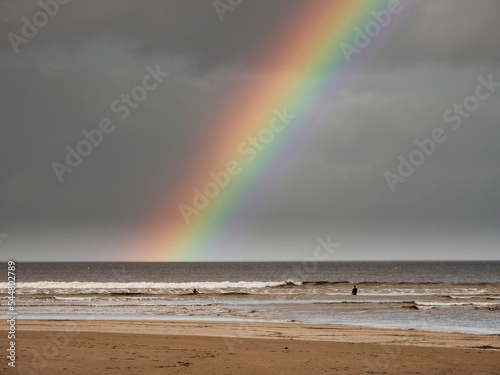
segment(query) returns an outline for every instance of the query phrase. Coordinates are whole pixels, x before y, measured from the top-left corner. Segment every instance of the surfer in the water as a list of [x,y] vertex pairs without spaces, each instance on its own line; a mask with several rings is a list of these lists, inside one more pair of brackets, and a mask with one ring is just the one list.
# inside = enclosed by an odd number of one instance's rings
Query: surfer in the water
[[354,284],[354,286],[352,290],[352,295],[357,295],[357,288]]
[[198,292],[195,287],[192,292],[192,294],[198,294]]

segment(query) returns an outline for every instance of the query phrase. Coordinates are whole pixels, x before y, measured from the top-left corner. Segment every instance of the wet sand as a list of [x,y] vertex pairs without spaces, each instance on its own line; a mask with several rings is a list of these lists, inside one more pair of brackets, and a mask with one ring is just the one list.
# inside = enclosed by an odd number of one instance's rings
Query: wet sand
[[[8,361],[5,355],[0,366],[2,374],[182,374],[370,374],[500,374],[500,335],[475,335],[343,326],[310,325],[306,324],[172,321],[105,321],[91,320],[81,321],[59,320],[18,320],[16,336],[16,369],[6,365]],[[3,320],[0,325],[4,354],[8,347],[7,324]]]

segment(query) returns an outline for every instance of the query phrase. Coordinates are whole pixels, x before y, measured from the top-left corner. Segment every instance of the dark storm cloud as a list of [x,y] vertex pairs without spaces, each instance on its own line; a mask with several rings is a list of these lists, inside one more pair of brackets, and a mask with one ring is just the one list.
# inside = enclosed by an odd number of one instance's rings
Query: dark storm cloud
[[[298,1],[281,0],[265,1],[245,0],[221,21],[210,1],[145,0],[71,1],[60,9],[39,32],[15,53],[7,36],[10,31],[21,35],[22,17],[31,18],[40,8],[37,1],[20,0],[12,1],[0,0],[0,84],[1,90],[0,233],[9,233],[9,241],[25,236],[30,227],[57,228],[98,227],[100,232],[121,222],[134,221],[153,205],[156,194],[166,194],[183,172],[197,162],[199,146],[211,134],[210,121],[239,85],[268,78],[253,62],[263,46],[274,37],[281,22],[288,17]],[[367,242],[374,237],[382,247],[384,234],[412,232],[415,238],[431,223],[447,223],[443,233],[458,231],[472,239],[490,238],[500,220],[499,126],[500,90],[484,101],[459,130],[453,132],[443,120],[443,112],[473,93],[480,75],[500,81],[499,1],[439,1],[414,3],[401,15],[397,25],[377,44],[373,59],[365,62],[355,80],[338,95],[335,106],[302,147],[288,155],[290,162],[266,192],[266,199],[248,233],[266,232],[275,237],[292,230],[294,237],[299,232],[313,239],[334,227],[346,235],[339,242],[350,243],[362,229]],[[414,140],[428,137],[436,127],[446,128],[450,138],[392,194],[382,173],[397,170],[399,154],[405,157],[415,148]],[[74,147],[83,138],[82,130],[95,128],[103,117],[111,117],[117,128],[60,184],[51,167],[53,161],[64,161],[67,145]],[[158,65],[170,75],[122,122],[110,108],[111,102],[142,82],[147,67]],[[292,254],[303,254],[296,248]]]
[[[232,11],[224,13],[224,22],[221,21],[211,1],[187,0],[182,1],[170,0],[161,0],[129,1],[113,0],[102,2],[97,0],[83,1],[74,1],[62,6],[58,14],[52,18],[28,44],[19,46],[20,51],[29,48],[31,44],[44,45],[57,45],[67,50],[72,51],[99,38],[111,37],[117,40],[129,40],[135,44],[134,55],[141,55],[151,58],[167,56],[180,56],[189,61],[191,70],[195,73],[222,65],[230,65],[244,62],[250,54],[256,52],[261,44],[279,23],[283,21],[294,7],[298,0],[278,0],[270,2],[245,1]],[[21,15],[31,19],[34,12],[39,11],[36,2],[25,0],[8,7],[11,14],[0,30],[0,35],[7,35],[10,31],[21,35]],[[1,45],[6,49],[12,49],[6,36],[1,39]],[[14,2],[4,2],[9,5]]]
[[[295,7],[297,0],[245,1],[224,14],[224,22],[220,21],[211,1],[189,0],[147,0],[143,1],[123,0],[111,0],[104,2],[96,0],[82,1],[73,0],[66,5],[60,5],[60,9],[28,44],[19,46],[22,51],[35,45],[55,44],[71,51],[100,38],[110,36],[119,40],[129,40],[135,42],[135,54],[147,56],[183,56],[189,61],[194,71],[204,71],[215,66],[244,63],[264,42]],[[500,4],[495,0],[469,1],[442,0],[434,2],[405,2],[405,12],[394,21],[404,23],[405,27],[398,27],[398,32],[388,37],[388,41],[376,57],[386,63],[410,64],[425,61],[435,61],[453,64],[476,63],[498,63],[500,59],[498,15],[500,11]],[[37,1],[30,0],[9,1],[2,0],[3,22],[0,26],[1,47],[11,49],[7,35],[10,31],[22,36],[22,17],[32,19],[34,13],[41,11]]]
[[398,32],[388,35],[387,40],[376,55],[376,62],[382,66],[394,67],[398,65],[403,66],[425,62],[434,62],[452,65],[490,64],[496,66],[500,63],[500,42],[497,36],[500,31],[498,16],[500,12],[500,3],[493,0],[488,0],[473,2],[462,0],[441,0],[429,2],[413,2],[409,7],[408,14],[403,15],[401,22],[404,26],[397,26]]

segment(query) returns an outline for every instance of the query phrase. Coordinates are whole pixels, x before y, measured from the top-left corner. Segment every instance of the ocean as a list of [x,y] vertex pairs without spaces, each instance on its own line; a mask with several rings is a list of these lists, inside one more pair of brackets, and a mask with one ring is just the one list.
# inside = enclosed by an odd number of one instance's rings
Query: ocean
[[[500,262],[214,262],[192,263],[142,263],[89,262],[85,263],[16,263],[16,311],[19,319],[115,319],[170,320],[174,319],[293,322],[363,326],[481,334],[500,334]],[[7,282],[0,283],[1,298],[0,317],[7,318]],[[358,288],[358,296],[350,295],[354,284]],[[190,293],[194,287],[199,294]],[[7,280],[7,264],[4,272]]]

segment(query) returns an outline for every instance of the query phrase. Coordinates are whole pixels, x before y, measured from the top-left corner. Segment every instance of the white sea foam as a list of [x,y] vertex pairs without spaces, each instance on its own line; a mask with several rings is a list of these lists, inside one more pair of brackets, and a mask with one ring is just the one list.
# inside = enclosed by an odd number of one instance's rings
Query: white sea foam
[[[133,282],[119,283],[113,282],[109,283],[93,282],[55,282],[48,281],[44,282],[20,282],[16,285],[18,290],[31,290],[35,291],[52,290],[59,290],[64,293],[70,290],[93,292],[100,291],[109,291],[118,292],[122,291],[126,293],[132,290],[169,290],[173,289],[180,290],[188,290],[194,288],[208,290],[231,289],[245,289],[274,287],[287,285],[287,281],[244,281],[234,282],[226,281],[218,282],[210,281],[190,282],[168,283],[142,282]],[[0,289],[7,288],[7,283],[0,283]],[[301,285],[297,281],[294,285]]]
[[66,297],[54,296],[53,298],[57,300],[66,301],[92,301],[96,299],[97,298],[91,297]]
[[443,302],[419,301],[415,301],[415,305],[425,307],[442,307],[463,306],[467,306],[488,307],[493,307],[499,304],[495,303],[483,302]]

